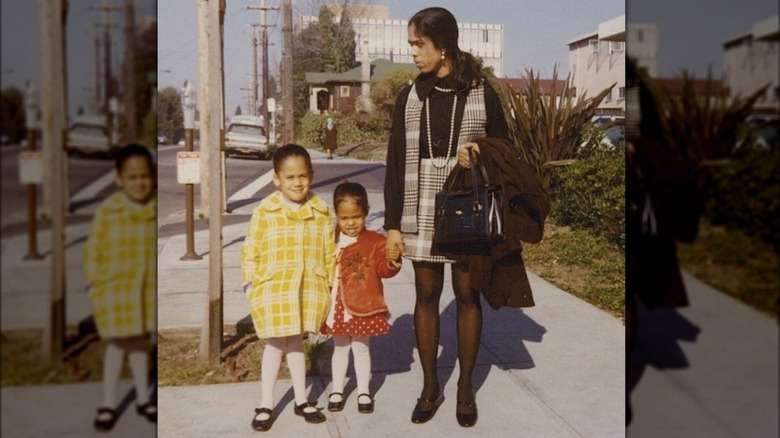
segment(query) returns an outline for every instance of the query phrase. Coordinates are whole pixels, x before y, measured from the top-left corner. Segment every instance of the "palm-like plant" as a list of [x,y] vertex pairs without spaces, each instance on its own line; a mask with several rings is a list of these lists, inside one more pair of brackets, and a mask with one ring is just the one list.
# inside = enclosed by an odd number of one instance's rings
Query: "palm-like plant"
[[553,85],[547,94],[543,89],[539,79],[532,70],[527,70],[528,81],[525,90],[514,90],[510,85],[505,83],[498,86],[503,107],[511,138],[518,149],[522,158],[534,169],[549,192],[553,178],[553,168],[557,165],[565,164],[577,156],[583,142],[583,135],[588,127],[592,126],[592,119],[599,104],[615,85],[610,86],[591,98],[581,95],[577,97],[569,74],[560,94],[556,88],[558,73],[555,67],[552,77]]
[[684,69],[680,78],[680,89],[676,91],[661,87],[643,77],[656,99],[664,136],[676,150],[683,154],[685,158],[695,164],[701,165],[711,161],[731,157],[739,148],[738,134],[744,126],[754,104],[765,92],[767,85],[746,97],[737,96],[733,97],[728,96],[726,82],[724,78],[719,81],[714,80],[710,69],[702,87],[696,87],[697,81]]

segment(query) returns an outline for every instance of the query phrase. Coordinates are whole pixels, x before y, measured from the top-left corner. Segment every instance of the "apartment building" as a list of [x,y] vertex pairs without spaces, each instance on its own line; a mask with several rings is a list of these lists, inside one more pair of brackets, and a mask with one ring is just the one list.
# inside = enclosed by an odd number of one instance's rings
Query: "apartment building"
[[626,45],[627,55],[635,59],[639,68],[644,68],[650,77],[658,77],[658,33],[656,24],[644,23],[628,23],[626,26]]
[[[356,58],[359,58],[363,40],[368,42],[368,58],[373,59],[386,59],[401,64],[412,63],[410,47],[408,43],[408,20],[389,19],[389,9],[385,6],[348,5],[348,9],[358,43],[356,49]],[[503,77],[504,73],[503,59],[504,33],[503,25],[497,24],[459,22],[459,44],[460,48],[482,59],[483,65],[492,67],[497,77]],[[318,20],[316,16],[301,16],[295,28],[299,30]],[[340,19],[343,5],[329,5],[336,18]]]
[[755,112],[760,113],[777,115],[780,111],[780,82],[779,78],[780,48],[780,15],[775,16],[755,23],[750,30],[723,41],[723,71],[732,96],[745,96],[750,95],[765,85],[769,84],[768,89],[758,100],[754,106]]
[[569,49],[569,71],[578,96],[592,97],[614,84],[611,94],[607,95],[598,108],[598,113],[606,115],[625,115],[625,45],[626,37],[625,14],[613,19],[600,23],[596,30],[572,39],[567,42]]

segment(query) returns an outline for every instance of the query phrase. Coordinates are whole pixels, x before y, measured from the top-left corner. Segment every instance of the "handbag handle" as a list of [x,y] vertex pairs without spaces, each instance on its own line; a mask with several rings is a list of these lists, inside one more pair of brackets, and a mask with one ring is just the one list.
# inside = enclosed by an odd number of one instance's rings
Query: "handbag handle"
[[[482,177],[482,185],[485,187],[489,187],[490,183],[487,175],[487,171],[481,161],[477,161],[475,154],[472,148],[468,148],[469,160],[471,165],[469,169],[472,177],[472,185],[474,201],[474,207],[475,211],[480,211],[483,207],[479,201],[478,192],[478,182],[477,184],[478,177],[476,168],[479,168],[479,172]],[[465,168],[460,167],[458,176],[457,176],[451,180],[449,185],[445,189],[445,195],[444,199],[446,200],[446,193],[450,192]]]

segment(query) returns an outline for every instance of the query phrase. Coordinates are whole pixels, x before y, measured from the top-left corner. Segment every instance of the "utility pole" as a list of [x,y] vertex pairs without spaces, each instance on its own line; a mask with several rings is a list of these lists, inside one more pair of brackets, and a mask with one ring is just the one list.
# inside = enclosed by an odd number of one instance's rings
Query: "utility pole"
[[201,145],[201,153],[208,151],[209,158],[205,159],[207,171],[205,181],[200,185],[209,187],[209,192],[216,196],[207,198],[209,218],[209,275],[206,320],[201,333],[200,348],[200,357],[213,365],[219,365],[220,359],[223,324],[222,287],[222,191],[221,128],[224,117],[222,106],[222,71],[220,20],[224,2],[220,0],[200,0],[198,4],[199,10],[199,41],[200,55],[199,86]]
[[266,0],[261,0],[261,7],[248,6],[247,9],[258,9],[262,11],[261,36],[261,40],[260,44],[263,48],[262,87],[261,114],[264,119],[264,128],[267,138],[271,139],[269,128],[269,113],[268,109],[269,87],[268,48],[269,48],[268,33],[267,14],[267,10],[279,10],[279,7],[270,7],[266,6]]
[[114,125],[115,121],[113,119],[110,104],[116,90],[113,89],[113,85],[111,69],[111,41],[110,28],[112,27],[110,15],[111,11],[121,11],[121,7],[110,5],[110,0],[104,0],[102,6],[98,6],[90,5],[88,10],[103,11],[103,47],[104,51],[103,60],[104,65],[103,72],[103,84],[104,90],[102,98],[101,112],[104,114],[106,121],[106,127],[110,137],[113,141]]
[[101,104],[102,100],[101,95],[101,75],[100,38],[98,30],[100,25],[95,23],[94,31],[95,57],[95,74],[94,81],[95,79],[94,90],[95,90],[93,108],[92,112],[98,115],[101,111]]
[[293,76],[292,61],[293,43],[292,34],[293,30],[292,23],[292,5],[291,0],[282,0],[282,35],[283,39],[282,62],[282,73],[281,77],[283,113],[282,116],[283,124],[282,139],[283,143],[293,143],[295,130],[294,123],[293,100]]
[[126,143],[137,141],[137,120],[135,100],[136,98],[136,79],[135,72],[136,68],[135,55],[135,15],[134,0],[124,0],[124,88],[123,92],[124,102],[124,124],[123,141]]
[[252,95],[251,93],[250,115],[255,116],[258,114],[258,81],[257,48],[258,44],[255,30],[256,24],[252,24],[252,37],[253,59],[253,64],[252,87],[251,86]]
[[61,188],[68,175],[63,172],[64,164],[66,129],[66,87],[64,53],[65,18],[67,14],[66,2],[62,0],[40,0],[41,62],[41,82],[42,136],[47,139],[44,144],[45,166],[45,174],[50,174],[49,182],[51,197],[51,266],[49,314],[43,336],[43,358],[54,365],[58,364],[62,357],[65,335],[65,294],[66,282],[65,259],[65,211],[64,204],[65,196]]

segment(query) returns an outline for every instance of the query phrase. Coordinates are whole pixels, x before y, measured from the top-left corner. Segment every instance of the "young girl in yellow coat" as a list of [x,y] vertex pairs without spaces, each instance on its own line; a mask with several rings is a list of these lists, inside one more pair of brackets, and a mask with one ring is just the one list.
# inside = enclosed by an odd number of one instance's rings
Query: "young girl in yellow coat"
[[306,149],[298,145],[288,144],[278,149],[273,156],[273,180],[278,190],[263,200],[253,213],[247,236],[241,248],[242,274],[246,296],[250,303],[251,315],[257,335],[266,341],[261,366],[262,396],[261,407],[256,409],[252,424],[254,430],[267,431],[273,424],[274,388],[282,356],[285,350],[294,390],[295,402],[294,412],[310,423],[322,423],[326,418],[316,407],[316,403],[307,401],[303,335],[308,332],[317,333],[328,312],[330,302],[329,293],[335,267],[335,241],[333,224],[329,209],[325,202],[310,192],[313,171],[310,157]]
[[119,149],[116,160],[116,181],[120,191],[104,201],[95,214],[84,249],[85,286],[93,308],[93,314],[99,334],[107,343],[103,365],[104,399],[94,423],[97,430],[111,430],[116,422],[116,389],[126,352],[135,384],[137,404],[136,411],[151,421],[156,422],[157,414],[156,406],[150,402],[150,391],[148,387],[148,357],[146,337],[156,331],[157,246],[156,221],[157,204],[154,188],[154,167],[151,152],[144,146],[132,144]]

